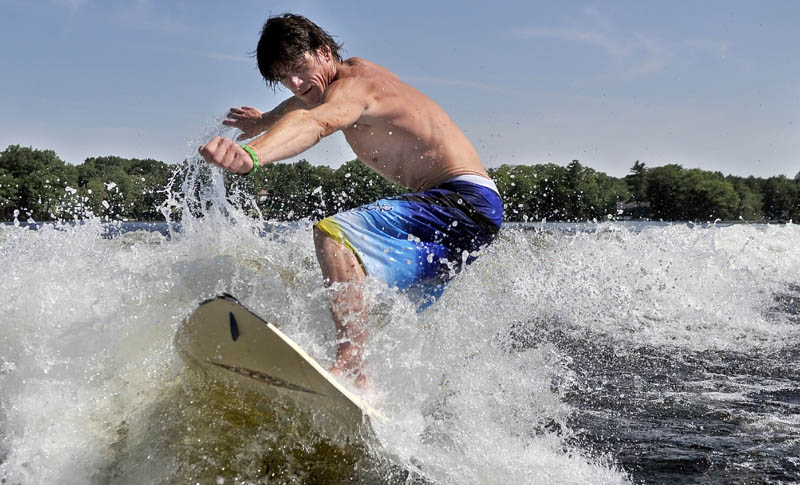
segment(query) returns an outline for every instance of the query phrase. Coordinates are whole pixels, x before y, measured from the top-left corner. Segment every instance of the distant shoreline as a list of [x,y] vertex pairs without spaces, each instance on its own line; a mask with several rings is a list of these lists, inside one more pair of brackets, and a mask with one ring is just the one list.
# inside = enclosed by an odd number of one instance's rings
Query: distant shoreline
[[[637,160],[626,177],[615,178],[573,160],[565,166],[552,163],[529,165],[502,165],[488,170],[488,175],[494,180],[504,204],[504,220],[511,222],[620,220],[641,221],[717,221],[771,223],[800,220],[800,173],[792,179],[782,175],[768,178],[740,177],[696,169],[687,169],[678,164],[649,167]],[[76,216],[93,216],[108,220],[149,221],[160,220],[168,194],[188,197],[187,202],[191,205],[196,194],[209,184],[212,169],[205,164],[185,163],[171,166],[156,160],[125,159],[113,156],[91,158],[77,166],[66,165],[55,152],[11,145],[0,154],[0,219],[69,220]],[[359,160],[354,158],[336,169],[314,165],[304,160],[294,163],[268,164],[252,176],[243,177],[227,173],[222,178],[228,195],[239,199],[233,203],[259,212],[265,219],[288,220],[319,219],[385,198],[400,195],[408,190],[383,178]],[[182,210],[170,205],[169,210]],[[192,187],[183,187],[187,180]]]

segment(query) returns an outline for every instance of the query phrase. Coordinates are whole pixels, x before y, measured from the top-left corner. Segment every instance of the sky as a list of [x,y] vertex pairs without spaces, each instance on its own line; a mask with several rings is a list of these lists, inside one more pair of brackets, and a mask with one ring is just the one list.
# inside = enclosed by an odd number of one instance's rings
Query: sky
[[[796,25],[800,17],[800,1],[647,1],[509,1],[473,2],[439,0],[391,2],[360,1],[172,0],[0,0],[0,150],[11,144],[54,150],[64,161],[78,165],[89,157],[111,155],[177,162],[196,155],[197,148],[213,136],[229,107],[246,105],[268,110],[289,96],[288,91],[267,88],[251,56],[267,16],[291,11],[309,17],[343,43],[346,57],[360,56],[381,64],[440,104],[476,147],[485,165],[554,163],[564,165],[577,158],[584,165],[616,177],[625,176],[637,160],[651,167],[672,163],[741,176],[795,176],[800,170],[800,35]],[[335,167],[355,157],[341,134],[334,134],[298,158]]]

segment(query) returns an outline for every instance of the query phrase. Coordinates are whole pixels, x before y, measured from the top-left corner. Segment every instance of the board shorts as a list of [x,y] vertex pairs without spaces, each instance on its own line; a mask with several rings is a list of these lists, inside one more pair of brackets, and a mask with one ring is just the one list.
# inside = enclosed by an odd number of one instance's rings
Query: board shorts
[[478,256],[477,252],[495,238],[502,224],[503,206],[495,184],[489,179],[475,175],[462,175],[449,180],[431,189],[384,199],[321,220],[314,226],[353,251],[366,274],[408,293],[423,308],[434,302],[441,295],[447,281]]

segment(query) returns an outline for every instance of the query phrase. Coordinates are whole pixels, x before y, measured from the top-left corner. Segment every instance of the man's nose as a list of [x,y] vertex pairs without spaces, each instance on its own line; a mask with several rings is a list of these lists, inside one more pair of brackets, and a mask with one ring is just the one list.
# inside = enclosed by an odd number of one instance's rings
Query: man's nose
[[289,81],[291,89],[295,92],[299,91],[303,84],[303,82],[301,78],[297,76],[291,76]]

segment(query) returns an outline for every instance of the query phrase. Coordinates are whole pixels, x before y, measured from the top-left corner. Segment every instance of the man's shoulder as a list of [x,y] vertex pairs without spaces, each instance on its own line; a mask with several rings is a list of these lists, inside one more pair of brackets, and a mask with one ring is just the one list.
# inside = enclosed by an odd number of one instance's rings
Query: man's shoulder
[[361,58],[350,58],[342,62],[341,67],[334,82],[332,83],[331,88],[338,89],[348,85],[348,89],[368,89],[377,82],[386,70],[375,64]]
[[[393,73],[379,65],[362,58],[354,57],[343,61],[336,80],[331,84],[326,95],[326,101],[342,96],[349,98],[363,98],[367,104],[373,105],[377,99],[383,99],[397,92],[398,87],[402,84]],[[394,88],[387,91],[387,86],[391,86]]]
[[344,60],[342,63],[346,72],[346,77],[366,77],[387,75],[394,76],[394,74],[384,67],[380,65],[363,58],[354,57]]
[[357,66],[374,65],[371,61],[360,57],[352,57],[344,60],[342,63],[348,66],[353,67]]

